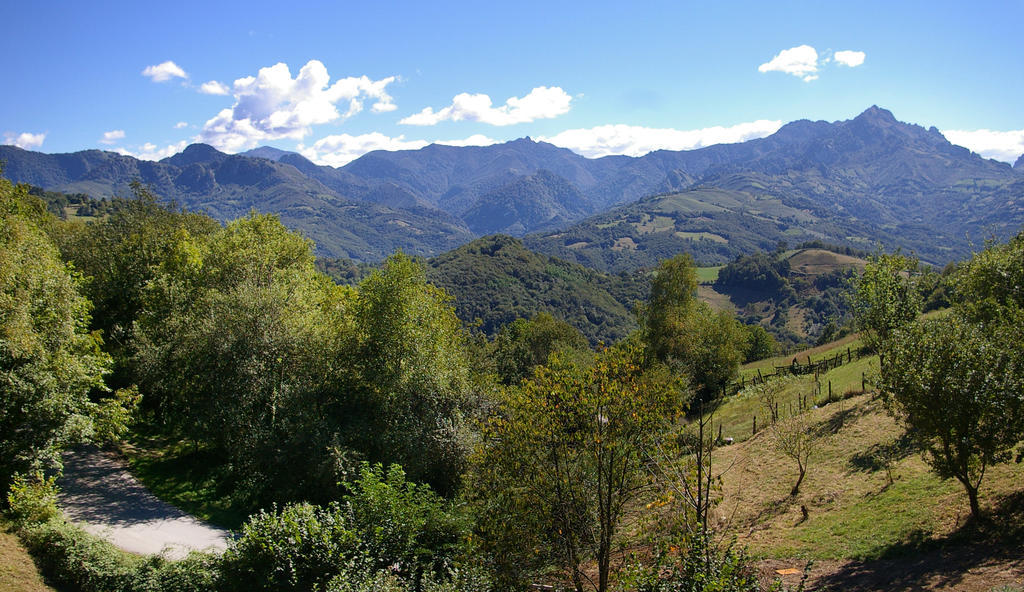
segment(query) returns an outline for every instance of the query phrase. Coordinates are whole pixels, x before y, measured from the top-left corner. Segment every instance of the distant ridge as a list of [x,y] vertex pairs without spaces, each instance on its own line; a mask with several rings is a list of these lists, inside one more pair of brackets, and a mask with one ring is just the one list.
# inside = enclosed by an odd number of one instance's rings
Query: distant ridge
[[[161,196],[225,219],[256,210],[278,213],[284,222],[314,238],[321,254],[375,262],[398,248],[420,256],[441,253],[491,231],[523,235],[544,231],[546,237],[526,240],[531,247],[584,262],[601,259],[603,268],[622,268],[649,263],[656,254],[691,251],[705,262],[720,261],[770,241],[815,239],[862,248],[901,246],[938,265],[967,255],[971,243],[993,235],[1004,238],[1020,229],[1024,219],[1022,159],[1013,166],[984,158],[948,142],[938,130],[900,122],[890,112],[874,105],[851,120],[833,122],[801,120],[788,123],[766,138],[687,151],[658,150],[641,157],[618,156],[588,159],[569,150],[527,138],[489,146],[429,146],[416,150],[370,152],[340,168],[316,165],[297,153],[264,146],[233,156],[199,143],[157,163],[97,150],[49,155],[2,145],[0,152],[8,178],[51,190],[86,193],[94,196],[127,195],[130,182],[140,180]],[[698,208],[678,217],[668,235],[664,221],[646,225],[634,219],[636,236],[590,236],[585,240],[573,240],[572,225],[623,205],[630,216],[664,217],[663,213],[627,209],[637,201],[653,195],[683,194],[703,190]]]

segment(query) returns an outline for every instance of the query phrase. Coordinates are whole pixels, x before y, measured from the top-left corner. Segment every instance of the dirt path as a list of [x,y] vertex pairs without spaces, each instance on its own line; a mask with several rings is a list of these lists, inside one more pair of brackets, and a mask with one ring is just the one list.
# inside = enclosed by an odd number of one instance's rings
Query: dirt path
[[120,548],[137,554],[151,554],[162,553],[169,558],[180,559],[192,550],[208,550],[221,551],[226,548],[229,532],[206,524],[155,497],[128,472],[123,461],[114,453],[102,451],[94,447],[84,447],[64,454],[64,475],[59,483],[61,489],[59,504],[69,519],[78,523],[89,532],[107,539]]

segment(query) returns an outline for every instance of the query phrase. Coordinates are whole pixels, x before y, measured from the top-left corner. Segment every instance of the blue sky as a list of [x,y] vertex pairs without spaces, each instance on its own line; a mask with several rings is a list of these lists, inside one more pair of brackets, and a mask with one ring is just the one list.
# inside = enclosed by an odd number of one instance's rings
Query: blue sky
[[0,46],[4,60],[5,92],[0,93],[0,141],[50,153],[101,147],[152,159],[172,154],[200,140],[232,153],[264,144],[301,152],[318,163],[340,165],[371,149],[417,148],[433,141],[479,145],[531,135],[588,155],[641,154],[657,148],[684,149],[763,136],[794,119],[847,120],[873,104],[891,109],[899,120],[940,128],[949,138],[986,156],[1011,161],[1024,151],[1024,78],[1022,74],[1024,2],[699,2],[549,2],[338,2],[8,3]]

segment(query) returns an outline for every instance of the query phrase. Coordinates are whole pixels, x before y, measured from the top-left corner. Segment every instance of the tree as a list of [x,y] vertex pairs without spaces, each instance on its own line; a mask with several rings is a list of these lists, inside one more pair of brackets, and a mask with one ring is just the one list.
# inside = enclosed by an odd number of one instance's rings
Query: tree
[[898,254],[878,254],[870,258],[861,277],[856,284],[852,305],[856,327],[863,332],[865,343],[874,350],[881,352],[883,345],[895,331],[916,319],[921,310],[921,297],[915,286],[912,275],[917,268],[917,260]]
[[735,376],[747,345],[747,336],[736,321],[728,313],[714,311],[706,304],[696,299],[697,282],[692,258],[688,255],[679,255],[662,262],[652,282],[649,300],[639,311],[642,335],[652,361],[664,363],[677,372],[686,374],[694,389],[697,402],[708,402],[719,396],[724,388]]
[[352,289],[337,286],[315,271],[310,242],[285,228],[274,216],[251,214],[200,240],[181,228],[145,289],[142,312],[136,325],[134,366],[142,389],[159,421],[179,434],[205,444],[224,457],[242,492],[253,501],[329,498],[340,478],[338,436],[327,419],[339,399],[346,397],[345,376],[335,363],[353,332],[351,320]]
[[66,223],[53,231],[63,256],[89,281],[84,283],[85,294],[95,306],[90,328],[102,331],[104,350],[113,355],[115,368],[108,382],[116,386],[128,386],[138,378],[129,374],[128,364],[133,341],[133,325],[142,311],[145,290],[174,244],[180,241],[182,231],[194,239],[210,235],[221,226],[209,216],[175,211],[171,204],[163,204],[140,183],[132,183],[134,199],[118,200],[119,207],[108,217],[90,224]]
[[796,462],[798,467],[798,478],[791,491],[790,495],[795,497],[799,493],[799,489],[811,461],[820,451],[821,447],[825,440],[819,434],[815,433],[814,427],[807,413],[801,413],[784,421],[776,422],[773,426],[771,437],[772,445],[776,451]]
[[79,280],[60,259],[58,251],[40,227],[48,223],[49,217],[41,201],[28,195],[26,187],[13,185],[0,177],[0,488],[6,492],[13,474],[57,464],[57,448],[90,434],[93,413],[98,406],[89,400],[90,389],[103,390],[102,378],[110,359],[99,350],[99,339],[88,331],[90,302],[78,292]]
[[351,369],[355,381],[349,383],[351,394],[347,404],[337,408],[334,417],[344,420],[344,431],[355,448],[364,452],[372,462],[400,464],[413,480],[429,482],[440,493],[449,494],[456,489],[470,450],[466,432],[465,413],[469,403],[470,382],[465,337],[446,292],[428,283],[423,268],[409,257],[399,252],[388,258],[384,265],[360,283],[357,297],[353,307],[356,331],[349,353],[336,362]]
[[[485,426],[485,440],[476,462],[477,491],[487,492],[482,513],[487,517],[489,533],[497,561],[522,552],[562,565],[578,592],[588,587],[601,592],[608,589],[612,558],[626,508],[647,491],[651,483],[645,466],[653,445],[662,439],[682,408],[684,400],[680,382],[671,380],[662,368],[644,371],[639,350],[629,344],[600,353],[591,368],[560,360],[557,356],[518,387],[508,388],[498,410]],[[597,581],[589,577],[582,566],[591,558],[597,562]]]
[[774,338],[763,326],[755,324],[743,327],[746,333],[746,341],[743,353],[744,357],[743,361],[747,363],[769,358],[776,354],[779,348],[778,344]]
[[494,356],[499,375],[505,384],[515,384],[531,375],[535,367],[546,364],[550,354],[559,351],[589,351],[589,346],[585,337],[579,330],[545,312],[540,312],[530,320],[517,319],[508,325],[500,332],[495,341]]
[[940,477],[957,479],[963,486],[969,498],[972,515],[980,516],[978,493],[987,468],[993,464],[1008,459],[1012,449],[1024,434],[1024,356],[1019,348],[1011,345],[1020,341],[1011,326],[994,329],[987,329],[954,313],[946,317],[912,324],[898,331],[886,342],[881,370],[881,387],[887,406],[911,428],[910,433],[926,452],[929,463]]

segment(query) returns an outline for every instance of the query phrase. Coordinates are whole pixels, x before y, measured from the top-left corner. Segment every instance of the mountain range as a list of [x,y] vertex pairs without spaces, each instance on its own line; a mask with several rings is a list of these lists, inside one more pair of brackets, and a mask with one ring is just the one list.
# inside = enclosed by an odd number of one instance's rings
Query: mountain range
[[903,248],[936,265],[960,258],[988,237],[1006,238],[1024,225],[1024,157],[1014,165],[988,160],[948,142],[938,130],[900,122],[886,109],[872,107],[851,120],[832,122],[802,120],[790,123],[765,138],[686,151],[655,151],[641,157],[616,156],[588,159],[569,150],[526,138],[484,147],[428,146],[418,150],[371,152],[340,168],[316,165],[299,154],[265,146],[231,156],[204,144],[193,144],[180,153],[155,163],[97,149],[67,154],[46,154],[0,145],[5,176],[49,190],[103,196],[129,194],[129,183],[138,179],[158,195],[190,209],[201,209],[224,221],[254,210],[278,213],[284,223],[312,237],[320,254],[376,262],[397,249],[425,257],[448,251],[485,234],[504,233],[522,237],[529,248],[611,272],[649,266],[666,255],[689,250],[703,263],[717,263],[785,241],[820,240],[863,248]]

